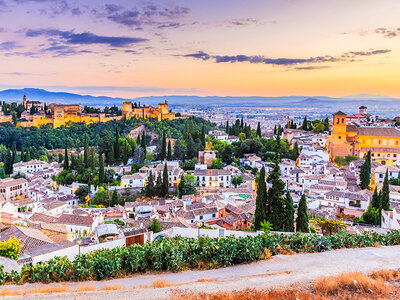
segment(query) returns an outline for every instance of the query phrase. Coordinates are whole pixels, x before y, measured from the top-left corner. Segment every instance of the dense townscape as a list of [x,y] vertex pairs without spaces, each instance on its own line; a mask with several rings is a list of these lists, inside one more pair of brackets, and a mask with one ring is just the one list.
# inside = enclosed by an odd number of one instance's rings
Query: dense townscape
[[[39,128],[3,123],[0,132],[5,137],[0,149],[1,166],[0,170],[1,228],[0,260],[8,272],[15,272],[62,256],[72,261],[79,255],[105,249],[118,249],[132,245],[144,245],[178,236],[190,239],[198,239],[203,236],[211,237],[253,238],[269,232],[280,234],[297,232],[329,236],[339,233],[357,236],[366,233],[388,234],[393,230],[400,229],[400,213],[398,206],[400,186],[400,131],[396,128],[397,122],[368,114],[364,105],[357,114],[349,115],[339,111],[330,118],[297,121],[283,118],[280,123],[265,129],[260,123],[249,125],[244,118],[218,125],[196,117],[161,118],[156,116],[125,115],[118,120],[89,124],[72,122],[59,126],[43,125]],[[13,116],[19,105],[3,103],[3,112]],[[31,134],[48,135],[47,142],[42,146],[37,140],[26,138]],[[12,139],[7,140],[7,131],[15,132]],[[331,247],[328,242],[315,251]],[[86,111],[96,112],[94,108],[85,107]],[[55,137],[63,133],[67,134],[59,140]]]

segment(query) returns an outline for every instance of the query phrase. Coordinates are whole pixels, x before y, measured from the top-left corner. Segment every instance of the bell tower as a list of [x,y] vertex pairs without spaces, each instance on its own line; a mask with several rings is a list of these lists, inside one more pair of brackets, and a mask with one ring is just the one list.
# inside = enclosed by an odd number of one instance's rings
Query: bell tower
[[27,109],[27,98],[25,94],[23,97],[23,106],[26,111]]

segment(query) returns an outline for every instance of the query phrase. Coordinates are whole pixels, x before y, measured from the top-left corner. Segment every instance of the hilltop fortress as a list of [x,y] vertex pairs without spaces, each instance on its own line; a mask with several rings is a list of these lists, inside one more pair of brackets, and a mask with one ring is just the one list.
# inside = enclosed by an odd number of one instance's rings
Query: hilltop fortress
[[[177,118],[173,112],[169,111],[167,102],[158,105],[158,107],[146,106],[142,106],[128,102],[123,102],[122,115],[117,115],[101,113],[83,113],[81,105],[72,104],[70,105],[53,103],[47,106],[38,101],[29,101],[24,94],[23,101],[23,105],[24,109],[18,121],[18,125],[22,127],[39,127],[43,125],[52,124],[54,129],[55,128],[68,125],[68,123],[84,123],[89,124],[99,122],[106,122],[112,120],[119,120],[123,118],[154,118],[160,121],[164,119],[171,120]],[[12,122],[12,115],[5,115],[0,109],[0,123],[7,122]]]
[[124,102],[122,109],[122,115],[126,116],[126,118],[136,117],[137,118],[155,118],[159,121],[165,119],[172,120],[176,118],[175,114],[168,110],[168,104],[166,100],[165,103],[159,104],[157,108],[150,106],[142,106],[135,104],[137,103],[132,104],[132,102]]

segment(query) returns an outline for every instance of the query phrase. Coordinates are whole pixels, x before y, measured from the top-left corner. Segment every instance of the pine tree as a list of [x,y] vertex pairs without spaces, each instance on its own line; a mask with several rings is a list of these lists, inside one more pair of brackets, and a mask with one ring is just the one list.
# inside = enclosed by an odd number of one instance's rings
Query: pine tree
[[261,138],[262,133],[261,132],[260,122],[258,122],[256,133],[256,136]]
[[254,219],[254,226],[255,230],[260,230],[261,228],[261,224],[265,219],[266,221],[266,200],[267,194],[265,178],[265,167],[263,166],[259,172],[259,176],[257,182],[257,190],[256,205]]
[[275,230],[280,231],[284,229],[284,202],[285,184],[280,177],[281,175],[279,163],[280,163],[280,156],[281,146],[280,139],[279,135],[276,135],[275,144],[275,153],[272,164],[272,169],[266,181],[272,185],[267,192],[267,203],[266,220],[270,222]]
[[104,162],[103,155],[102,153],[99,157],[99,170],[98,181],[99,185],[101,185],[105,183],[105,175]]
[[154,181],[152,173],[152,171],[151,170],[145,187],[144,193],[145,191],[145,196],[149,198],[153,198],[154,196]]
[[296,230],[297,232],[301,232],[308,233],[309,231],[308,223],[307,204],[306,198],[305,194],[303,194],[300,200],[298,210],[296,222]]
[[167,159],[168,161],[172,161],[172,153],[171,142],[169,139],[168,144]]
[[[69,170],[69,163],[68,150],[69,149],[65,148],[64,161],[64,168],[65,170]],[[27,152],[27,157],[28,155],[29,151],[28,153],[29,149]]]
[[303,121],[302,128],[302,129],[307,131],[308,129],[308,125],[307,116],[305,116]]
[[85,132],[84,139],[84,160],[85,168],[88,168],[89,166],[89,148],[87,139],[87,135]]
[[166,163],[164,166],[162,182],[162,197],[166,197],[168,194],[169,189],[169,185],[168,168]]
[[166,146],[167,148],[166,141],[166,137],[165,130],[163,131],[161,147],[160,160],[162,160],[162,161],[166,159]]
[[284,231],[289,232],[294,232],[294,211],[293,200],[289,191],[287,191],[286,196],[284,199],[285,209],[285,210]]
[[365,161],[361,167],[360,172],[360,188],[363,189],[368,189],[370,184],[371,176],[371,153],[369,150],[365,160]]
[[383,184],[382,191],[382,195],[381,199],[382,209],[386,211],[391,210],[390,207],[390,194],[388,169],[387,168],[385,178]]

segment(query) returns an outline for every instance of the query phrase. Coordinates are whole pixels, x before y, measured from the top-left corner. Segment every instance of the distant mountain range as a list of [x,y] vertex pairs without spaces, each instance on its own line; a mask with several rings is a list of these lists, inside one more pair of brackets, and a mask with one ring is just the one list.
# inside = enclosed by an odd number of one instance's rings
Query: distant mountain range
[[133,101],[145,104],[155,105],[166,100],[172,105],[198,105],[236,107],[267,107],[320,108],[325,111],[331,111],[340,109],[355,112],[360,105],[365,105],[373,111],[396,111],[395,113],[400,110],[400,98],[389,97],[378,95],[357,95],[338,98],[323,96],[317,96],[311,97],[298,95],[294,96],[272,97],[229,97],[207,96],[203,97],[197,96],[160,96],[140,97],[132,99],[117,98],[104,96],[81,95],[72,93],[60,92],[51,92],[43,89],[27,88],[22,89],[9,89],[0,91],[0,101],[22,101],[23,95],[26,95],[29,100],[35,100],[47,103],[77,104],[95,106],[104,106],[121,105],[125,101]]

